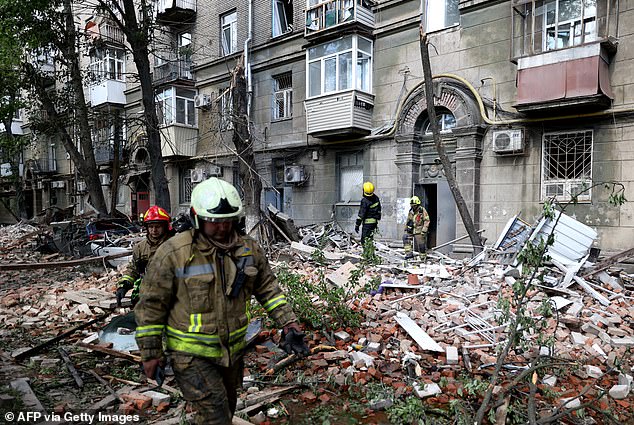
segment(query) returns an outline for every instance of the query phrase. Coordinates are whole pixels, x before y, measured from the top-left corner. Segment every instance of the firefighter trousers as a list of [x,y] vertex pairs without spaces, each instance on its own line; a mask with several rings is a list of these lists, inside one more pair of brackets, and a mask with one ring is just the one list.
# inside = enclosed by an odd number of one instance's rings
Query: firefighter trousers
[[242,358],[234,364],[229,367],[218,366],[209,360],[175,352],[171,354],[173,361],[173,368],[176,380],[182,392],[184,398],[191,404],[195,411],[194,424],[201,425],[231,425],[237,402],[237,389],[242,386],[244,363]]
[[366,239],[368,238],[373,239],[375,231],[377,230],[377,223],[373,223],[365,224],[365,222],[362,226],[361,231],[361,244],[363,245]]

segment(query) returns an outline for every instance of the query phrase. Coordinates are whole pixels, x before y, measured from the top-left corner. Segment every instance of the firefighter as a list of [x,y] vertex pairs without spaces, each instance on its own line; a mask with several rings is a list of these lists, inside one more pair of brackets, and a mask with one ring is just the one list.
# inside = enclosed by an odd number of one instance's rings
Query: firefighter
[[183,396],[196,409],[195,424],[229,425],[236,408],[237,390],[242,384],[243,372],[243,358],[250,315],[249,306],[252,294],[282,329],[282,346],[287,352],[303,356],[308,354],[309,350],[292,309],[281,289],[260,246],[252,238],[238,234],[237,228],[243,208],[238,192],[232,185],[220,179],[211,178],[195,186],[191,196],[190,216],[194,227],[175,236],[159,247],[149,266],[135,311],[137,322],[136,340],[140,349],[145,373],[147,377],[160,376],[160,371],[165,363],[162,336],[165,335],[165,347],[172,360],[172,367]]
[[121,307],[121,300],[130,289],[132,289],[131,298],[132,305],[134,306],[138,300],[140,284],[148,263],[160,245],[170,237],[172,232],[170,215],[162,208],[157,206],[151,206],[142,217],[142,222],[148,232],[146,238],[133,246],[133,253],[131,262],[127,266],[124,276],[120,279],[117,286],[116,295],[117,305]]
[[363,244],[368,237],[372,239],[380,221],[381,217],[381,204],[379,198],[374,192],[374,186],[370,181],[363,183],[363,197],[361,200],[358,215],[355,226],[355,232],[358,233],[360,225],[362,225],[361,238],[361,243]]
[[422,253],[426,251],[426,246],[427,234],[430,223],[430,218],[425,208],[421,204],[421,199],[417,196],[413,196],[410,200],[410,209],[407,218],[403,240],[406,258],[413,258],[412,247],[412,242],[414,251]]

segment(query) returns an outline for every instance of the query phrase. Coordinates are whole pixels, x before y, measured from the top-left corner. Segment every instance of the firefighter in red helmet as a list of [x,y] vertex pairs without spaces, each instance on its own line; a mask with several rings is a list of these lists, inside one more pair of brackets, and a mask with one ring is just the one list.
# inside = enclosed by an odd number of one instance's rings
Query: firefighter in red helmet
[[160,245],[172,236],[171,218],[165,209],[155,205],[149,208],[142,217],[143,219],[143,224],[146,228],[147,234],[146,238],[134,246],[132,258],[126,269],[124,276],[118,282],[116,293],[117,303],[120,307],[122,298],[132,288],[131,299],[133,307],[138,300],[141,281],[148,263]]

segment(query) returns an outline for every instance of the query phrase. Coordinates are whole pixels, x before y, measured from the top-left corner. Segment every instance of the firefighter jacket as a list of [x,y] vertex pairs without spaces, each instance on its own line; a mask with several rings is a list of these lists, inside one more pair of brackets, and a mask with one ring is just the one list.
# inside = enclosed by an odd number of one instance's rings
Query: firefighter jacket
[[425,208],[421,206],[416,212],[412,209],[409,211],[406,223],[405,233],[410,234],[408,235],[426,234],[430,223],[430,218]]
[[379,199],[376,194],[369,195],[371,196],[364,195],[360,202],[360,206],[357,220],[356,221],[356,227],[362,224],[377,224],[381,217],[381,204]]
[[123,275],[119,281],[117,287],[123,287],[132,288],[139,279],[143,277],[148,263],[160,245],[171,236],[169,232],[167,232],[159,241],[152,243],[147,237],[143,240],[134,245],[133,250],[132,259],[128,264]]
[[176,235],[159,247],[149,266],[142,285],[139,304],[134,308],[137,325],[136,337],[143,361],[162,357],[162,334],[166,335],[166,346],[168,350],[210,359],[219,365],[226,367],[239,359],[246,345],[246,332],[250,320],[249,305],[253,294],[270,316],[281,327],[297,320],[285,296],[282,292],[262,250],[251,237],[234,235],[234,241],[229,248],[223,249],[218,247],[192,229]]

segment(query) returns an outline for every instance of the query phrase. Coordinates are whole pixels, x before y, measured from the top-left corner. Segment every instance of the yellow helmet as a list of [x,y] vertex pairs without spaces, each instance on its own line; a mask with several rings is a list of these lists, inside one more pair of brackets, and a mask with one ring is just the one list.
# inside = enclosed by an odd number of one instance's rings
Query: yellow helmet
[[421,205],[421,201],[419,197],[417,196],[412,196],[410,200],[410,204],[413,205]]
[[374,185],[370,182],[368,181],[363,184],[363,189],[364,195],[372,195],[374,192]]

